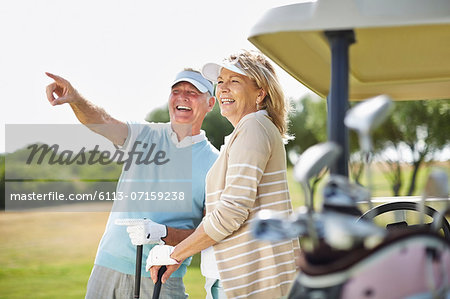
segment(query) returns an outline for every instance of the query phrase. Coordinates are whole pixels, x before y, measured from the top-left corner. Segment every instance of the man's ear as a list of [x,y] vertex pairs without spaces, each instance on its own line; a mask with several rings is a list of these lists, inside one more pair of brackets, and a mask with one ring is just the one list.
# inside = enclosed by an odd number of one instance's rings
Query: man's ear
[[215,97],[213,96],[209,98],[208,101],[208,109],[209,107],[208,112],[210,112],[212,110],[215,104]]

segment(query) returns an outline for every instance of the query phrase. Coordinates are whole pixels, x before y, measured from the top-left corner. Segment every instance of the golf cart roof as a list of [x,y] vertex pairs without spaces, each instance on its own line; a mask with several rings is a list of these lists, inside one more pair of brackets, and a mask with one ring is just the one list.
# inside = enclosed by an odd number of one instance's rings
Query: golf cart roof
[[450,98],[450,0],[320,0],[316,2],[298,3],[269,10],[251,30],[248,40],[300,82],[322,97],[326,97],[329,91],[331,62],[330,47],[323,31],[353,29],[355,33],[356,43],[350,46],[349,55],[349,100],[360,100],[381,94],[388,94],[393,100],[437,99]]

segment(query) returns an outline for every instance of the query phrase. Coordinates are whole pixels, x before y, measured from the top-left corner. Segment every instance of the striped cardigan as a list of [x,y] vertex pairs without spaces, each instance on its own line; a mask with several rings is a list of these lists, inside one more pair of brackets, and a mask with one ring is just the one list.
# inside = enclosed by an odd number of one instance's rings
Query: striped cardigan
[[266,110],[246,115],[241,119],[221,150],[219,157],[206,176],[206,214],[203,220],[203,226],[207,235],[219,243],[213,246],[221,280],[228,298],[278,298],[287,294],[296,272],[294,250],[299,250],[298,239],[279,242],[263,242],[254,239],[249,229],[249,224],[260,209],[270,209],[278,211],[286,216],[292,212],[286,177],[286,154],[280,133],[267,115]]

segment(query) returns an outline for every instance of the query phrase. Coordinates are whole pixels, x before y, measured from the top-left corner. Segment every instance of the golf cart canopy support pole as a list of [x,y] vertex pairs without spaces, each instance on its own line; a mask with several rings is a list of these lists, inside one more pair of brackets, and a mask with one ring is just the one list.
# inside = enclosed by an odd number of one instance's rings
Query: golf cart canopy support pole
[[341,30],[337,31],[324,31],[329,42],[331,51],[331,69],[330,90],[327,99],[328,112],[327,116],[328,136],[328,140],[337,143],[342,149],[342,153],[335,163],[330,168],[330,173],[342,175],[348,177],[348,161],[349,153],[348,130],[344,123],[345,114],[349,106],[348,102],[349,86],[349,46],[356,41],[353,30]]

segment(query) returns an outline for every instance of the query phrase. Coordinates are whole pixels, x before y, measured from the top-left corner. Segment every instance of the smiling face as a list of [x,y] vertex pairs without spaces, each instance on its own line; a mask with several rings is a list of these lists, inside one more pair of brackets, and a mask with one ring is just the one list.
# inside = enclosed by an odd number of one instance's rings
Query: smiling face
[[211,111],[214,105],[214,98],[207,93],[202,93],[190,83],[183,81],[173,85],[169,98],[169,112],[171,123],[178,125],[192,125],[192,135],[199,134],[202,123],[207,112]]
[[221,110],[221,114],[227,118],[234,126],[246,115],[257,111],[257,102],[259,103],[264,99],[265,95],[264,89],[258,88],[255,82],[248,77],[234,72],[223,67],[217,80],[216,96]]

